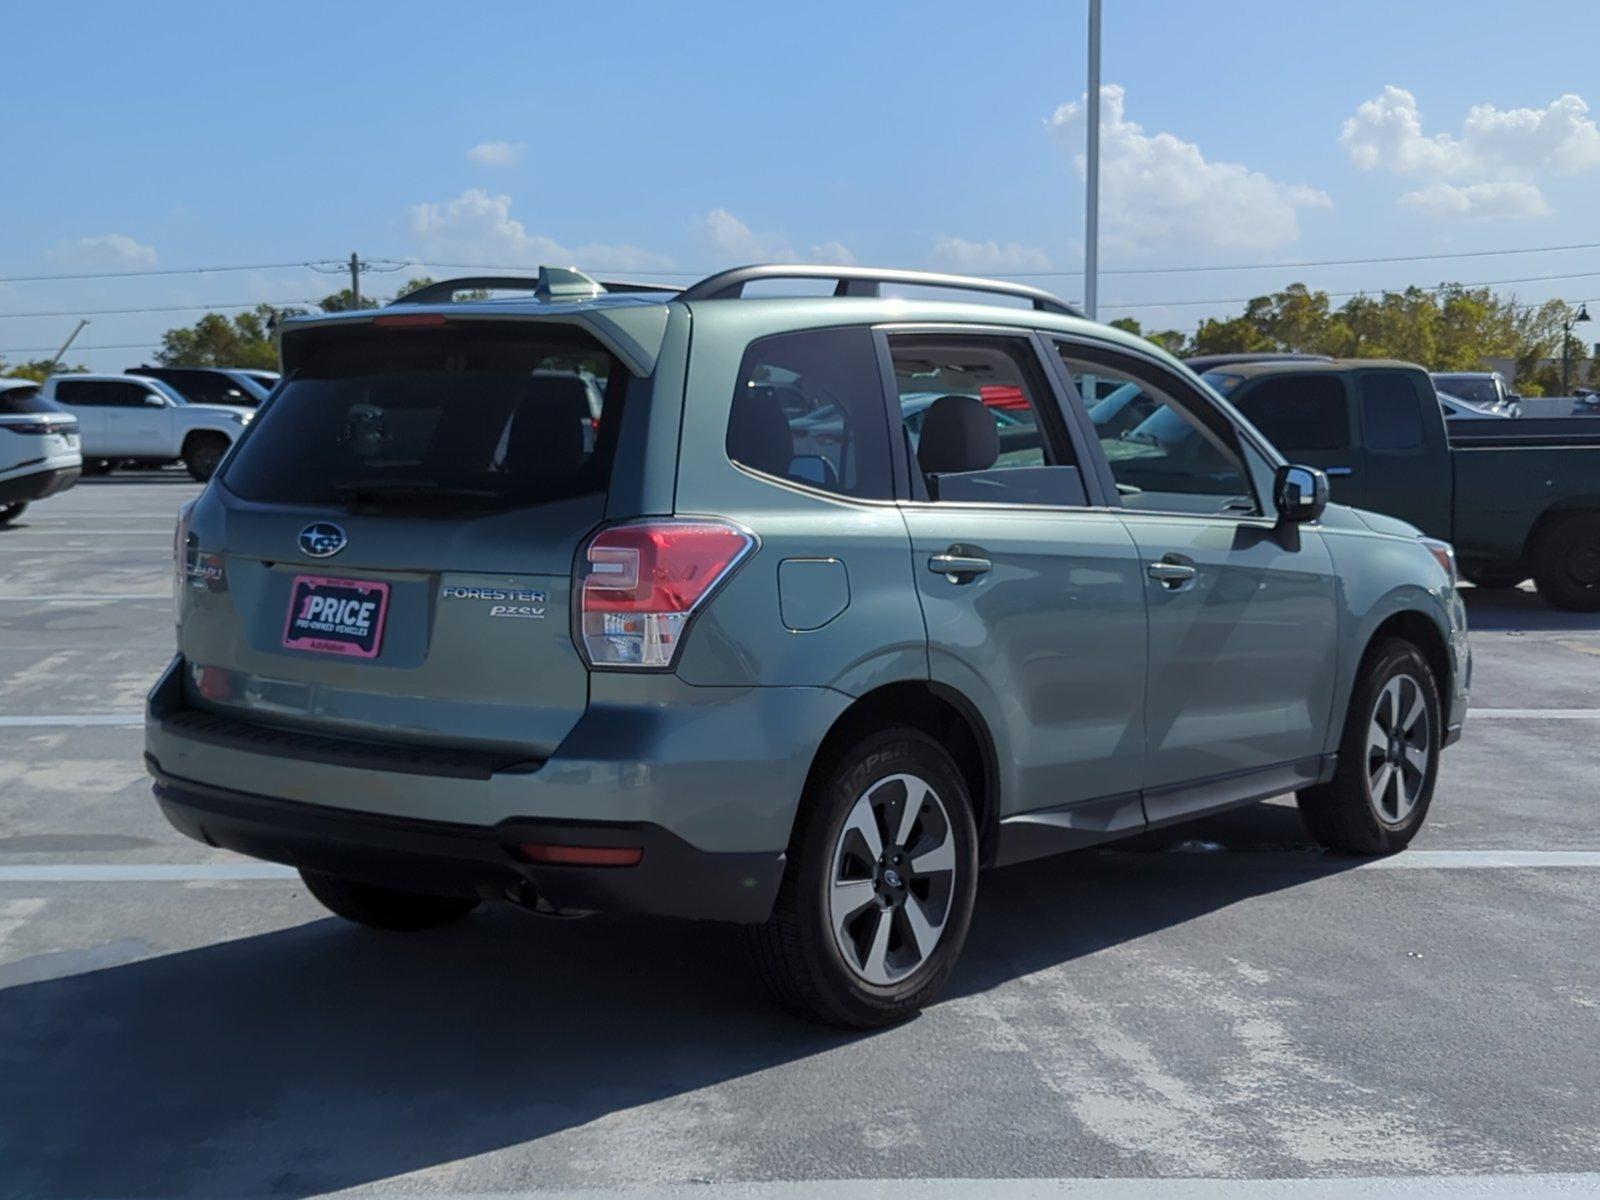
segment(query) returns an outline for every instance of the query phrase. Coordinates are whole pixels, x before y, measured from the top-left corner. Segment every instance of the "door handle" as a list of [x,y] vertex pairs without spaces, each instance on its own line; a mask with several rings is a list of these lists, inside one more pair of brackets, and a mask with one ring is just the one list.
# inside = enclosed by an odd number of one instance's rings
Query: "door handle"
[[934,573],[946,576],[953,582],[967,582],[979,575],[989,572],[992,568],[992,562],[986,558],[955,553],[957,548],[952,547],[950,551],[931,555],[927,562],[928,569]]
[[1348,466],[1337,466],[1324,468],[1324,474],[1329,477],[1340,477],[1351,476],[1353,473],[1353,468]]
[[1147,564],[1147,575],[1170,590],[1178,590],[1194,580],[1197,574],[1197,567],[1189,564],[1163,560]]

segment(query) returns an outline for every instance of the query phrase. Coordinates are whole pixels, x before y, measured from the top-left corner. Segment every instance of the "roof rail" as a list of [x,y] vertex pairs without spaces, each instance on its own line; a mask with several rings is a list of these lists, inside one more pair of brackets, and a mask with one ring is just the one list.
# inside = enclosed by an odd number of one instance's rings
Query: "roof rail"
[[540,266],[536,278],[525,276],[471,276],[429,283],[391,301],[391,305],[449,303],[457,292],[473,290],[529,290],[541,301],[590,299],[603,293],[642,292],[658,291],[677,293],[677,286],[618,281],[602,283],[575,269]]
[[767,264],[739,267],[712,275],[683,290],[679,297],[684,300],[739,299],[750,282],[778,279],[819,279],[836,281],[834,295],[876,297],[884,283],[994,293],[1029,300],[1034,310],[1083,317],[1082,312],[1047,292],[1030,286],[976,277],[932,272],[804,264],[784,265]]

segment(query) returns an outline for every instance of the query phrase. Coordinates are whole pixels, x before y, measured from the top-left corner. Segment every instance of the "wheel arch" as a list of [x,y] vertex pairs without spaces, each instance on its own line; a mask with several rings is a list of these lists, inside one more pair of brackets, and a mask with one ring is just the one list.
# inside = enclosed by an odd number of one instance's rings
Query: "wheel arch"
[[1000,792],[998,757],[992,733],[974,705],[957,690],[927,679],[905,680],[880,686],[856,698],[835,720],[815,752],[806,780],[806,796],[835,759],[853,742],[875,730],[891,725],[905,725],[929,734],[949,753],[961,772],[974,805],[981,863],[987,865],[993,858],[998,831]]
[[1591,515],[1600,514],[1600,493],[1565,498],[1546,507],[1535,519],[1524,542],[1520,563],[1530,563],[1539,550],[1541,540],[1552,529],[1568,518],[1577,515]]
[[1397,638],[1416,646],[1433,672],[1442,703],[1447,706],[1453,687],[1453,669],[1448,637],[1431,615],[1419,609],[1405,609],[1390,615],[1378,624],[1367,640],[1359,660],[1358,674],[1365,669],[1375,650],[1386,639]]

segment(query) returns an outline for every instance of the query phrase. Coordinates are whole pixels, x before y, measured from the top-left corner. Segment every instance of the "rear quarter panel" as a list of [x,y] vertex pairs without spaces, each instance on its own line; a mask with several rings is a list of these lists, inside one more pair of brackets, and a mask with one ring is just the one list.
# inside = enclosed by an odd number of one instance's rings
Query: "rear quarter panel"
[[1454,485],[1453,540],[1463,561],[1513,563],[1521,559],[1529,548],[1529,539],[1542,516],[1553,509],[1600,509],[1600,445],[1563,447],[1474,446],[1469,443],[1453,447]]
[[[696,305],[683,412],[675,510],[679,516],[714,515],[733,520],[756,532],[760,547],[695,620],[677,669],[684,681],[703,686],[821,686],[856,695],[894,681],[928,678],[926,632],[913,578],[909,538],[903,519],[893,502],[859,501],[769,479],[732,464],[725,449],[728,418],[744,353],[751,340],[771,334],[848,323],[838,319],[782,320],[782,309],[770,303],[713,302]],[[837,578],[843,573],[843,607],[815,628],[792,628],[827,616],[828,594],[840,596]],[[794,621],[797,598],[813,609],[811,620]],[[794,565],[834,559],[839,567],[793,569]]]

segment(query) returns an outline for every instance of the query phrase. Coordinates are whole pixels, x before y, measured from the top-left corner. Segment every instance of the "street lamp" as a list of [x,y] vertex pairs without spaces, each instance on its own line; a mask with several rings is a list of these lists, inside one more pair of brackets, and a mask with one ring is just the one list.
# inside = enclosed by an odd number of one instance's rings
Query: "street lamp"
[[1561,348],[1562,364],[1562,396],[1569,395],[1569,344],[1572,328],[1577,323],[1585,323],[1591,320],[1587,311],[1586,302],[1580,306],[1576,315],[1563,321],[1563,332]]

